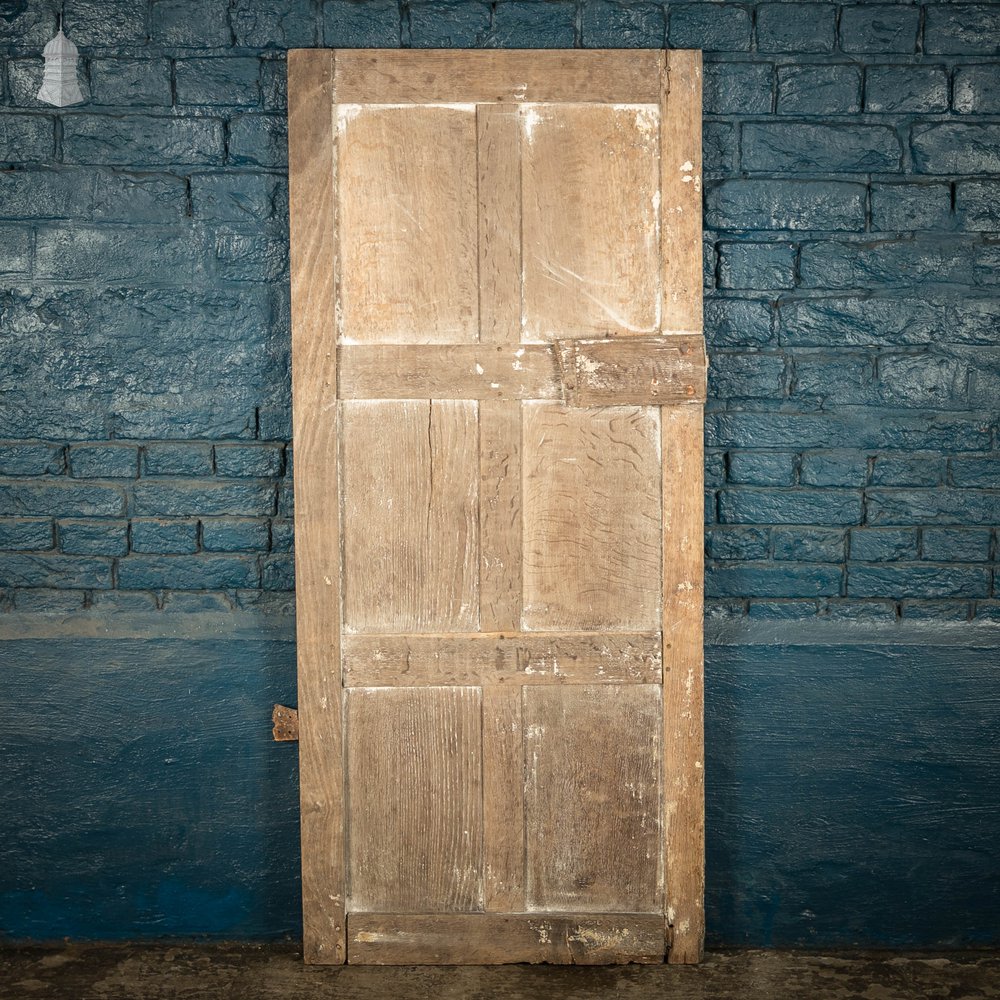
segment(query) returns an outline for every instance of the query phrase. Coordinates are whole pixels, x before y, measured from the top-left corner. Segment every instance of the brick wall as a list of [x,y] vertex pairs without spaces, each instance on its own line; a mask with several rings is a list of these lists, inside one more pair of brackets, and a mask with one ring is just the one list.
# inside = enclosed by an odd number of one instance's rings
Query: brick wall
[[[1000,4],[675,3],[537,0],[474,2],[355,0],[18,0],[0,6],[0,535],[0,607],[19,610],[210,608],[286,603],[293,587],[284,49],[291,46],[673,46],[705,49],[705,282],[712,397],[706,419],[707,594],[716,615],[1000,619],[996,590],[1000,366]],[[66,32],[80,46],[88,103],[61,111],[35,102],[44,46],[64,5]]]

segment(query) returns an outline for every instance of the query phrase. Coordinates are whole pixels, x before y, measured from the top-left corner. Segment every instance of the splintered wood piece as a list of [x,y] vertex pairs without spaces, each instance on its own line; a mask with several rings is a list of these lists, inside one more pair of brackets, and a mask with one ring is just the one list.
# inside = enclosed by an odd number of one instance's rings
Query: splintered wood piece
[[376,965],[554,963],[579,965],[654,964],[663,962],[664,948],[662,917],[639,914],[546,914],[524,913],[459,915],[387,914],[353,914],[349,917],[351,962]]
[[602,629],[628,631],[656,628],[660,621],[660,486],[658,410],[622,407],[587,410],[542,404],[526,404],[523,411],[524,513],[523,625],[528,629],[549,631]]
[[534,105],[522,109],[523,143],[523,232],[524,278],[522,319],[524,340],[545,341],[557,338],[650,335],[660,330],[660,243],[659,228],[658,117],[656,108],[613,105]]
[[339,495],[337,452],[338,423],[334,317],[339,260],[336,250],[336,141],[330,125],[333,96],[334,53],[320,50],[299,50],[289,54],[289,137],[293,414],[295,445],[297,632],[303,918],[304,956],[311,963],[341,963],[345,961],[345,895],[343,737],[341,726],[340,642],[340,540],[339,505],[328,500]]
[[361,401],[342,404],[342,440],[344,531],[344,615],[348,630],[413,632],[468,631],[476,628],[478,616],[478,427],[474,402],[405,402]]
[[346,725],[348,736],[347,774],[350,790],[349,836],[351,913],[365,911],[436,912],[479,911],[483,906],[482,843],[481,697],[478,688],[438,688],[350,689],[347,693]]
[[528,50],[450,52],[443,50],[343,50],[338,50],[336,81],[337,100],[342,103],[413,103],[419,105],[438,102],[604,102],[655,103],[659,100],[658,67],[660,53],[654,50],[629,50],[624,58],[617,50],[560,51]]
[[274,741],[279,742],[289,741],[294,742],[299,740],[298,714],[296,710],[279,704],[273,706],[272,717],[272,734]]
[[526,775],[525,791],[527,860],[527,902],[530,910],[662,912],[660,795],[661,775],[661,688],[651,685],[624,686],[534,687],[523,689]]
[[476,341],[478,324],[476,178],[476,119],[473,109],[407,107],[374,109],[362,106],[338,111],[338,132],[341,149],[339,172],[340,245],[344,259],[352,263],[341,275],[339,303],[340,337],[348,342],[445,343]]
[[515,687],[528,684],[597,683],[659,683],[661,679],[661,640],[659,631],[643,633],[609,632],[571,633],[480,633],[436,635],[389,635],[349,634],[342,638],[343,681],[349,686],[484,685],[507,684]]
[[701,961],[704,935],[704,889],[703,642],[704,505],[703,496],[703,417],[700,408],[675,407],[662,410],[664,599],[663,615],[664,669],[664,836],[666,876],[666,914],[673,935],[669,958],[672,963],[691,963]]
[[525,907],[524,878],[525,828],[524,817],[524,770],[521,692],[519,688],[490,686],[483,689],[483,718],[484,910],[498,912],[523,911]]

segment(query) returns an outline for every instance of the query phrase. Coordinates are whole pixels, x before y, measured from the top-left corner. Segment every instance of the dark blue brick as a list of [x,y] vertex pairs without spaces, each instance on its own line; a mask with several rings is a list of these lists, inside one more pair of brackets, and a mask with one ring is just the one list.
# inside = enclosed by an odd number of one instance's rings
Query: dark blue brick
[[807,452],[802,455],[800,467],[800,483],[813,486],[862,486],[866,483],[868,471],[868,455],[862,452],[846,451],[832,451],[828,452]]
[[719,247],[719,287],[733,289],[752,289],[756,290],[785,289],[793,287],[795,282],[795,270],[796,248],[789,243],[722,243]]
[[245,232],[225,231],[217,234],[215,240],[215,253],[218,263],[219,274],[224,278],[235,281],[275,281],[287,277],[289,262],[288,236],[275,234],[271,235],[257,231]]
[[0,224],[0,275],[26,275],[30,273],[32,264],[33,232],[28,228],[21,226]]
[[[11,103],[18,108],[48,109],[50,105],[38,100],[37,96],[42,80],[44,69],[44,60],[39,56],[28,56],[30,57],[11,58],[7,60],[7,77]],[[82,90],[86,98],[86,90]]]
[[943,67],[877,66],[866,70],[865,111],[879,113],[934,113],[946,111],[948,106],[948,85],[947,74]]
[[984,562],[990,559],[992,534],[988,526],[977,529],[942,528],[924,528],[921,532],[921,555],[923,559],[940,562]]
[[237,606],[233,599],[233,595],[228,593],[217,593],[209,591],[168,591],[162,594],[162,610],[169,614],[177,613],[230,612]]
[[494,5],[494,19],[492,29],[486,43],[492,47],[505,48],[568,48],[574,46],[576,39],[576,4],[551,0],[541,3],[536,0],[502,0]]
[[237,117],[231,122],[228,147],[229,161],[234,164],[249,164],[267,167],[284,167],[287,163],[287,119],[281,116],[245,114]]
[[779,66],[778,75],[777,107],[778,113],[804,115],[839,115],[859,112],[860,108],[862,85],[860,69],[852,66],[827,65],[823,66]]
[[154,442],[144,446],[143,473],[149,475],[207,476],[213,472],[212,445],[205,443]]
[[986,567],[908,564],[877,565],[851,564],[848,569],[847,595],[858,597],[925,598],[946,597],[967,598],[988,597],[990,588],[990,572]]
[[751,20],[748,10],[743,6],[715,3],[670,4],[668,31],[669,43],[672,48],[691,48],[709,51],[721,51],[736,52],[750,50]]
[[935,454],[922,455],[902,454],[878,454],[875,459],[871,479],[872,485],[895,486],[935,486],[943,483],[945,460],[943,456]]
[[269,526],[267,520],[256,518],[236,519],[232,518],[204,519],[201,526],[203,548],[207,551],[222,552],[255,551],[267,551],[269,544]]
[[110,590],[93,591],[90,596],[89,607],[92,614],[111,614],[141,612],[152,612],[157,610],[156,595],[149,593]]
[[276,512],[279,517],[291,519],[294,515],[294,487],[290,480],[286,479],[279,488],[277,498],[277,507]]
[[885,126],[818,123],[751,123],[743,126],[742,153],[741,160],[743,168],[752,171],[815,172],[892,172],[900,169],[901,146],[894,130]]
[[77,46],[84,48],[106,47],[146,43],[148,29],[147,24],[148,3],[144,0],[76,0],[66,6],[63,26],[66,33]]
[[774,560],[796,562],[794,561],[829,563],[843,562],[845,555],[845,531],[814,526],[803,528],[774,528],[772,532]]
[[757,44],[760,52],[805,53],[824,53],[833,51],[835,41],[836,9],[832,4],[806,3],[764,3],[757,7]]
[[901,615],[903,619],[927,621],[943,621],[964,622],[971,619],[970,608],[970,602],[962,600],[946,600],[929,601],[915,600],[904,600],[901,604]]
[[202,515],[268,516],[274,513],[275,489],[272,484],[252,481],[242,482],[209,483],[193,481],[188,483],[159,480],[155,481],[141,481],[133,488],[132,514],[142,516],[173,516],[188,517]]
[[920,13],[918,7],[900,4],[886,5],[865,3],[856,5],[844,6],[841,11],[839,27],[841,48],[845,53],[913,53],[916,49]]
[[328,0],[323,5],[323,38],[326,46],[356,48],[394,48],[400,46],[400,9],[397,0]]
[[754,300],[709,298],[705,303],[704,311],[706,336],[710,345],[714,347],[760,347],[771,343],[774,337],[771,327],[771,311],[768,303]]
[[795,454],[790,452],[755,451],[731,451],[728,457],[728,480],[733,483],[761,486],[792,486],[795,481]]
[[751,600],[749,605],[748,616],[752,621],[792,621],[815,617],[818,609],[816,600],[802,600],[786,599],[784,600]]
[[910,183],[873,183],[871,189],[872,229],[888,231],[941,230],[949,228],[951,220],[951,191],[949,185],[937,183],[914,184]]
[[481,46],[489,31],[491,23],[491,5],[484,2],[464,2],[460,0],[414,0],[409,5],[410,44],[415,47],[433,47],[444,48]]
[[59,589],[73,589],[110,588],[112,580],[111,573],[112,560],[98,557],[87,557],[27,553],[5,555],[0,562],[0,587],[49,587]]
[[704,472],[705,487],[715,487],[724,485],[726,475],[725,460],[725,453],[720,451],[709,451],[705,453]]
[[287,519],[273,519],[271,523],[271,550],[275,552],[292,552],[294,543],[294,521]]
[[794,359],[794,371],[791,394],[793,398],[826,408],[841,405],[862,405],[878,403],[878,395],[875,387],[874,358],[864,355],[800,355]]
[[175,82],[178,104],[199,105],[252,106],[260,104],[260,59],[246,57],[227,57],[223,58],[194,58],[178,60],[175,64]]
[[740,63],[706,63],[703,68],[703,105],[705,114],[711,115],[724,114],[766,114],[772,110],[772,66],[768,64]]
[[791,597],[834,596],[840,594],[842,571],[838,566],[821,564],[750,563],[733,566],[724,564],[706,566],[705,591],[707,597]]
[[840,347],[901,344],[928,344],[935,340],[946,323],[946,313],[942,306],[919,299],[903,298],[839,297],[781,303],[779,311],[780,340],[784,344],[795,346]]
[[918,548],[917,532],[915,528],[886,529],[872,528],[857,528],[850,531],[850,559],[869,562],[878,562],[916,559]]
[[58,25],[58,14],[62,5],[51,2],[19,3],[6,3],[0,7],[0,42],[6,44],[15,39],[19,47],[42,49],[55,33]]
[[117,573],[118,586],[123,589],[168,589],[185,590],[230,589],[241,587],[258,587],[259,573],[255,557],[204,555],[132,555],[118,561]]
[[896,619],[896,602],[888,600],[866,599],[862,600],[840,599],[827,600],[824,612],[825,619],[835,621],[894,623]]
[[63,142],[64,160],[68,163],[118,165],[201,165],[221,162],[224,150],[223,124],[219,120],[208,118],[179,118],[143,116],[74,115],[65,117],[63,124]]
[[118,556],[124,555],[128,552],[127,522],[108,520],[63,520],[58,522],[57,529],[59,548],[64,554],[83,555]]
[[742,179],[726,181],[710,187],[706,195],[706,223],[709,227],[734,230],[864,230],[866,189],[862,184],[838,182],[798,180]]
[[299,47],[312,47],[316,40],[316,21],[311,0],[235,0],[230,6],[230,19],[236,45],[257,48],[283,49]]
[[706,177],[721,177],[734,172],[738,146],[738,131],[733,125],[721,122],[705,122],[702,129],[703,153],[703,170]]
[[45,481],[35,480],[22,481],[9,480],[0,482],[0,515],[89,516],[122,516],[125,511],[125,501],[122,491],[113,486],[58,480]]
[[[13,591],[15,609],[20,612],[60,614],[74,614],[83,611],[86,592],[82,590],[62,590],[44,587],[30,587]],[[96,595],[110,591],[95,591]]]
[[955,210],[957,218],[964,229],[975,231],[994,232],[1000,229],[1000,181],[967,181],[956,184]]
[[962,114],[1000,114],[1000,65],[993,63],[982,65],[960,66],[955,69],[953,87],[953,106],[955,111]]
[[54,546],[53,524],[50,518],[34,518],[19,517],[15,518],[0,518],[0,550],[51,550]]
[[0,117],[0,162],[17,163],[28,163],[34,161],[47,161],[52,159],[54,151],[54,128],[53,119],[43,115],[35,115],[2,113]]
[[232,40],[227,14],[228,0],[199,0],[195,11],[189,0],[154,0],[152,7],[151,35],[153,42],[161,46],[199,48],[228,47]]
[[979,298],[965,292],[960,300],[951,303],[947,311],[948,340],[953,343],[978,344],[995,346],[997,324],[1000,320],[1000,302],[995,297]]
[[967,456],[957,456],[950,459],[950,471],[952,484],[957,487],[979,487],[996,489],[1000,480],[1000,453],[995,454]]
[[1000,623],[1000,601],[977,601],[975,604],[975,617],[977,621],[987,622]]
[[91,99],[93,104],[127,106],[169,106],[172,102],[169,61],[165,59],[144,59],[103,58],[91,60],[90,67]]
[[9,219],[62,218],[87,218],[91,213],[93,176],[90,172],[68,168],[58,169],[31,168],[0,170],[0,202],[3,206],[4,216]]
[[69,453],[69,465],[71,476],[78,478],[135,478],[138,474],[138,445],[113,443],[114,444],[73,445]]
[[[868,519],[873,524],[896,525],[907,524],[992,525],[1000,522],[1000,491],[969,489],[881,489],[869,491],[867,498]],[[996,485],[995,477],[991,486]]]
[[187,216],[187,191],[184,179],[178,176],[145,172],[127,172],[119,170],[102,170],[94,173],[91,215],[96,222],[127,222],[135,226],[142,223],[167,223],[180,221]]
[[269,58],[263,60],[261,64],[260,81],[262,104],[265,110],[284,112],[287,108],[287,75],[285,59]]
[[714,527],[706,531],[706,553],[709,558],[719,560],[743,560],[766,559],[769,553],[769,530],[764,528],[732,528]]
[[720,490],[719,501],[720,522],[725,523],[770,524],[802,524],[847,525],[861,523],[861,491],[840,490],[786,489],[751,488]]
[[198,547],[198,524],[197,520],[169,519],[158,520],[137,518],[132,520],[130,532],[132,552],[141,553],[170,554],[188,554],[196,552]]
[[961,408],[968,375],[967,365],[957,359],[926,353],[914,354],[884,355],[879,358],[879,379],[881,396],[888,404],[898,407],[920,407]]
[[929,174],[956,174],[1000,173],[1000,124],[941,123],[915,126],[912,131],[911,143],[915,166],[918,172]]
[[781,398],[784,392],[785,376],[785,360],[781,355],[713,353],[710,359],[709,370],[709,395],[715,399]]
[[61,474],[65,468],[64,450],[62,446],[37,442],[13,442],[0,445],[0,476],[33,476],[50,474],[57,475]]
[[295,582],[295,569],[293,556],[288,555],[273,555],[262,559],[262,586],[265,590],[278,591],[289,591],[294,590]]
[[284,183],[281,178],[273,174],[261,173],[194,174],[191,178],[191,198],[195,218],[236,222],[259,222],[272,218],[275,213],[275,200],[284,195]]
[[814,414],[805,413],[743,412],[713,413],[706,415],[706,445],[710,447],[798,449],[843,447],[846,442],[859,449],[897,448],[906,450],[981,451],[989,448],[992,436],[989,420],[959,415],[932,412],[904,415],[878,408],[857,407],[845,412]]
[[217,444],[215,448],[215,463],[216,471],[219,476],[236,477],[272,477],[281,475],[283,468],[282,446],[271,444]]
[[957,54],[969,55],[978,54],[990,55],[1000,53],[1000,6],[986,4],[928,4],[924,32],[924,51],[928,53]]
[[593,48],[609,47],[614,48],[636,47],[641,48],[663,48],[665,36],[665,20],[662,6],[657,3],[616,2],[616,0],[589,0],[584,4],[582,16],[582,42],[584,47]]

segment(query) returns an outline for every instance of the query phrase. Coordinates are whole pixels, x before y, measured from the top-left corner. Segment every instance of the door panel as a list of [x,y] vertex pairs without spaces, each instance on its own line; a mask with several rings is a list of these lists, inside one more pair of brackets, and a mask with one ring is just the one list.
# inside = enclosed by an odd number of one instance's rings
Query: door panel
[[289,54],[296,509],[305,955],[316,962],[695,961],[702,943],[703,815],[701,753],[701,428],[706,366],[700,328],[700,64],[696,53],[301,51]]

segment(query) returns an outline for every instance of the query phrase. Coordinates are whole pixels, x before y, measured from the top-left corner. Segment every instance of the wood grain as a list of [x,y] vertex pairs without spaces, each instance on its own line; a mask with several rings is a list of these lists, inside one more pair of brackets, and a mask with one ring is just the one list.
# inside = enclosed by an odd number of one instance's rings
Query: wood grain
[[704,851],[703,618],[704,530],[703,481],[703,417],[701,407],[664,407],[661,414],[663,466],[663,528],[664,754],[663,758],[664,832],[667,923],[672,939],[668,960],[673,963],[694,963],[702,959],[704,933]]
[[342,404],[342,447],[344,525],[344,618],[350,631],[403,632],[469,631],[477,626],[478,522],[478,435],[474,402],[407,402],[361,401]]
[[517,687],[488,686],[483,688],[483,808],[484,910],[496,912],[524,911],[525,907],[524,873],[525,863],[524,768],[521,692]]
[[663,961],[662,917],[637,914],[534,914],[526,913],[459,915],[392,914],[351,914],[349,920],[349,950],[351,963],[380,965],[554,963],[578,965],[607,965],[631,963],[655,964]]
[[626,686],[534,687],[523,689],[526,774],[527,901],[530,910],[662,912],[660,791],[661,781],[661,688],[653,685]]
[[658,112],[656,108],[609,105],[535,105],[522,109],[523,139],[523,233],[524,279],[522,321],[525,341],[653,334],[659,330],[660,243],[659,228]]
[[338,496],[337,455],[337,383],[334,323],[338,260],[336,253],[336,147],[330,112],[333,97],[334,53],[302,49],[288,54],[293,414],[295,448],[296,604],[304,959],[311,963],[342,963],[345,959],[345,861],[344,854],[341,705],[339,666],[340,613],[340,554],[338,505],[328,500]]
[[472,109],[410,107],[409,108],[338,108],[338,132],[342,150],[339,175],[340,247],[343,261],[339,301],[340,337],[355,342],[432,343],[471,342],[477,340],[478,296],[476,273],[476,118]]
[[579,633],[480,633],[437,635],[392,635],[346,634],[342,640],[343,679],[347,686],[495,685],[610,683],[659,683],[661,679],[661,639],[658,631],[645,633],[603,632]]
[[702,229],[702,169],[701,124],[702,116],[701,51],[672,50],[661,54],[660,173],[662,216],[661,239],[662,287],[661,328],[663,332],[686,331],[701,333],[703,324]]
[[346,701],[347,777],[350,790],[349,819],[350,911],[453,912],[482,910],[482,840],[481,703],[478,688],[430,688],[348,689]]
[[657,628],[660,622],[660,486],[658,409],[613,407],[598,409],[575,409],[539,403],[523,405],[524,498],[524,628],[549,631],[601,629],[631,631]]
[[347,103],[519,102],[544,101],[655,103],[659,100],[657,50],[593,50],[568,52],[551,50],[463,51],[427,50],[342,50],[337,50],[336,89],[338,100]]

